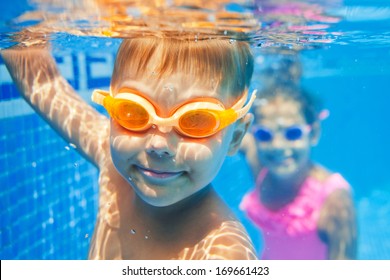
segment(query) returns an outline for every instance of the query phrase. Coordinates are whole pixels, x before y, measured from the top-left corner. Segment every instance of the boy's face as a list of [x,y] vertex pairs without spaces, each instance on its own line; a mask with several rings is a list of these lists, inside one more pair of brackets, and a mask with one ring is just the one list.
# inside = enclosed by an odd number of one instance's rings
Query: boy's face
[[257,141],[259,158],[262,166],[266,167],[271,173],[277,176],[282,177],[294,175],[305,167],[309,163],[310,151],[313,141],[311,132],[303,133],[299,138],[292,140],[288,138],[289,128],[302,127],[306,125],[305,119],[301,112],[299,103],[291,100],[287,100],[281,97],[270,100],[265,104],[256,108],[256,117],[257,115],[256,125],[267,128],[272,133],[272,138],[267,141]]
[[[132,132],[122,127],[115,121],[111,119],[111,138],[110,138],[112,158],[117,169],[120,173],[132,186],[136,192],[145,202],[154,206],[168,206],[176,203],[196,193],[209,185],[219,170],[226,155],[234,149],[241,137],[232,137],[238,125],[234,124],[209,137],[197,139],[180,135],[173,127],[154,126],[145,131],[139,132]],[[155,106],[156,112],[160,117],[169,117],[176,107],[195,98],[204,97],[216,98],[223,103],[226,108],[230,108],[236,100],[226,94],[219,94],[216,89],[196,82],[180,73],[175,73],[167,78],[159,79],[150,77],[136,80],[129,78],[123,79],[116,87],[115,91],[117,92],[124,88],[134,89],[139,92]]]

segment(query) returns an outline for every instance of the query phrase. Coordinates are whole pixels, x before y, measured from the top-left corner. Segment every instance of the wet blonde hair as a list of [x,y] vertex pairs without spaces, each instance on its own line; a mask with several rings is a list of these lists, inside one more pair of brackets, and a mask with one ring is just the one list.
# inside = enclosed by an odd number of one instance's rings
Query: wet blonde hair
[[[188,38],[173,38],[141,37],[143,38],[125,39],[122,43],[118,52],[111,82],[112,89],[125,76],[133,79],[144,78],[150,75],[150,77],[163,78],[168,76],[175,72],[179,72],[187,75],[205,85],[213,86],[223,92],[227,92],[235,97],[241,95],[249,86],[253,71],[253,57],[248,43],[242,41],[238,41],[217,39],[195,40],[194,37]],[[152,61],[155,68],[151,69],[149,66]]]

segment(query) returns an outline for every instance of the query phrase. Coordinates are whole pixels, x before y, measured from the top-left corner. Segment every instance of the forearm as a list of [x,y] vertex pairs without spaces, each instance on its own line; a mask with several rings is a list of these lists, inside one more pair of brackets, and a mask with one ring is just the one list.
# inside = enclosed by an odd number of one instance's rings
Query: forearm
[[356,259],[357,255],[357,230],[355,209],[349,192],[345,190],[337,190],[329,196],[322,209],[318,227],[322,240],[328,245],[328,259]]
[[90,142],[92,137],[96,141],[97,135],[103,131],[107,125],[107,119],[98,113],[81,98],[61,75],[57,67],[54,59],[47,48],[43,47],[35,47],[31,48],[20,48],[3,50],[1,54],[12,78],[24,99],[67,141],[75,144],[80,152],[96,164],[97,158],[94,154],[98,144],[94,144]]

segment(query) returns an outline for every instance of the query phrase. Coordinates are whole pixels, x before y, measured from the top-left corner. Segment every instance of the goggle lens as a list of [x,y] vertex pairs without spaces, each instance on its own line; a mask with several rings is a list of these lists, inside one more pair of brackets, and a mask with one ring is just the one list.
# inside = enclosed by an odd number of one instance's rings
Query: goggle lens
[[210,135],[214,133],[215,129],[218,125],[216,116],[208,111],[204,110],[194,110],[186,113],[179,119],[179,126],[181,131],[186,134],[191,136],[200,137],[205,137]]
[[292,127],[287,129],[286,128],[285,134],[285,138],[291,141],[294,141],[300,139],[302,137],[303,133],[302,129],[298,127]]
[[113,110],[114,117],[121,125],[128,129],[135,130],[141,130],[145,128],[149,121],[149,115],[147,111],[139,104],[135,102],[129,101],[117,101],[114,107],[114,112]]
[[262,142],[266,142],[271,141],[273,137],[271,132],[268,130],[264,128],[259,128],[254,131],[254,135],[257,140]]

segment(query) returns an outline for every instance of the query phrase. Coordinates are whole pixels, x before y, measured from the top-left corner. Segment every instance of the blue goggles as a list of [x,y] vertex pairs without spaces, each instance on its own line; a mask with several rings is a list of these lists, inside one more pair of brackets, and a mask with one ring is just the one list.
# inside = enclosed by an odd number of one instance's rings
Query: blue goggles
[[[295,141],[300,139],[305,135],[306,135],[311,131],[311,127],[308,125],[294,125],[289,127],[281,129],[283,132],[285,138],[289,141]],[[256,140],[262,142],[271,142],[274,137],[274,132],[270,129],[264,126],[259,126],[255,125],[252,130],[252,132]]]

